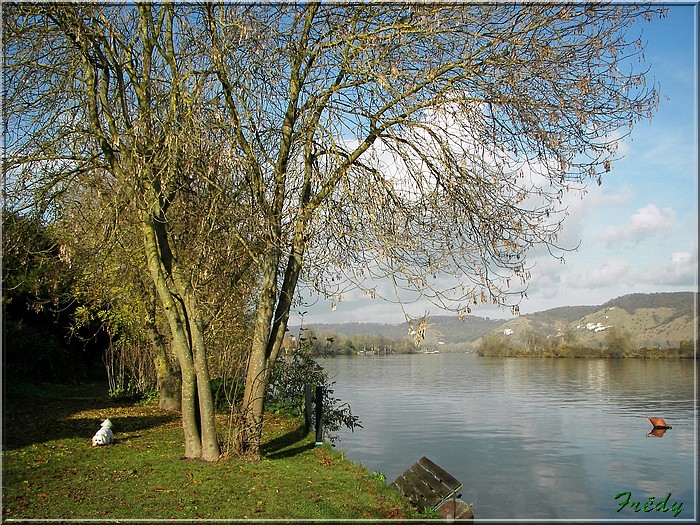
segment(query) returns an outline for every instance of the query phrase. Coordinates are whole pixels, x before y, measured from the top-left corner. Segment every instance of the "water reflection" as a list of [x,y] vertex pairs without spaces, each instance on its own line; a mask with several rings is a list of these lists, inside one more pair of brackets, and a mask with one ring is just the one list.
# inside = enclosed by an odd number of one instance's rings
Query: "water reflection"
[[665,432],[669,429],[663,428],[655,428],[646,435],[649,437],[656,437],[660,438],[664,436]]

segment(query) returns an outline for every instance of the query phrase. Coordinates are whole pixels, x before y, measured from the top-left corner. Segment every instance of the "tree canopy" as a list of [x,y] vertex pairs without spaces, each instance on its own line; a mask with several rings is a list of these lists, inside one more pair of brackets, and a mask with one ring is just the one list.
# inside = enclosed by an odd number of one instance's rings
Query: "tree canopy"
[[[332,299],[350,285],[375,295],[374,281],[388,276],[397,291],[414,290],[442,306],[468,314],[470,305],[487,302],[517,307],[519,295],[512,297],[513,281],[525,284],[529,277],[526,253],[535,246],[554,248],[566,211],[562,198],[567,191],[580,191],[612,168],[617,145],[640,119],[650,117],[658,102],[656,87],[647,85],[640,35],[628,33],[637,20],[663,14],[663,8],[636,5],[504,4],[305,4],[236,5],[207,3],[121,6],[93,5],[8,5],[3,23],[5,40],[6,150],[3,173],[7,180],[8,203],[14,210],[30,204],[45,216],[60,217],[67,203],[95,197],[109,212],[117,238],[124,222],[140,233],[143,269],[155,285],[183,376],[183,417],[188,455],[214,459],[217,454],[208,391],[206,323],[212,294],[200,282],[212,275],[237,279],[253,267],[257,284],[253,294],[255,317],[242,414],[246,433],[241,449],[257,454],[266,386],[285,334],[290,309],[305,287]],[[202,436],[196,436],[195,403],[202,413]],[[234,271],[221,274],[226,261],[237,260]]]

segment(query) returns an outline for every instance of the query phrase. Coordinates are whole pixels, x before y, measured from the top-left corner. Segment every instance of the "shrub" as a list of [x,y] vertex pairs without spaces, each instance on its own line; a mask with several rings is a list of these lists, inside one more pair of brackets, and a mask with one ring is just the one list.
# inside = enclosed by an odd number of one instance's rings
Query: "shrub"
[[336,383],[331,381],[320,365],[316,362],[312,356],[302,351],[295,350],[288,356],[280,357],[276,362],[266,396],[266,408],[268,412],[289,415],[303,419],[305,402],[304,397],[304,388],[306,384],[323,387],[323,420],[324,428],[331,442],[337,441],[338,437],[332,433],[345,427],[351,430],[362,428],[359,418],[353,414],[350,405],[346,403],[339,404],[339,400],[333,396],[334,392],[331,387]]
[[244,385],[244,381],[241,376],[235,377],[221,377],[211,379],[211,385],[212,393],[215,405],[218,411],[226,412],[230,411],[232,407],[240,404],[243,397]]

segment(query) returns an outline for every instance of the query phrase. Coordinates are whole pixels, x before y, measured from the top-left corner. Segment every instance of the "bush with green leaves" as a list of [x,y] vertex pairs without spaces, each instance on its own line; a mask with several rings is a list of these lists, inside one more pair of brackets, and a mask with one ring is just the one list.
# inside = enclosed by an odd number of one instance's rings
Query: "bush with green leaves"
[[240,405],[243,397],[244,384],[244,380],[241,376],[226,377],[213,378],[211,381],[212,394],[216,408],[219,412],[229,412],[235,406]]
[[[303,419],[305,406],[304,391],[305,384],[309,384],[313,387],[323,386],[323,423],[324,429],[332,443],[336,442],[339,438],[334,433],[344,427],[349,429],[362,428],[359,418],[353,414],[350,405],[339,400],[333,396],[334,392],[332,386],[336,383],[331,381],[321,365],[316,362],[312,356],[302,350],[295,350],[291,354],[279,357],[274,367],[273,374],[266,395],[266,408],[268,412],[289,415]],[[314,410],[311,418],[315,418]]]

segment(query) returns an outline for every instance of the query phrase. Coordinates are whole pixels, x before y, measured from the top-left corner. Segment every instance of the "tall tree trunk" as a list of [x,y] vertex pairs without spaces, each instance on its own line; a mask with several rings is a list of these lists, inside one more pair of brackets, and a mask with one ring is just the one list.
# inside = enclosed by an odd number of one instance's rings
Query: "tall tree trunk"
[[189,290],[171,290],[168,285],[168,280],[175,286],[182,285],[182,277],[172,278],[173,266],[172,256],[163,229],[164,222],[149,217],[142,221],[143,235],[149,269],[171,331],[173,351],[179,362],[181,373],[181,386],[182,421],[185,440],[185,456],[189,458],[198,458],[213,462],[219,458],[219,447],[217,438],[214,408],[206,357],[202,325],[194,305],[194,300]]
[[263,278],[263,290],[259,301],[252,347],[249,362],[243,401],[244,419],[246,423],[245,433],[249,438],[243,441],[244,452],[255,456],[259,454],[261,437],[265,395],[272,369],[279,353],[288,321],[293,296],[295,292],[303,260],[304,247],[302,240],[301,229],[297,229],[293,252],[289,256],[283,282],[278,296],[276,292],[277,272],[278,262],[266,266]]
[[272,253],[266,257],[267,263],[263,271],[261,286],[262,290],[259,298],[254,328],[253,339],[248,364],[242,407],[244,427],[242,431],[244,436],[241,442],[242,449],[239,453],[257,456],[259,452],[264,408],[264,400],[269,374],[269,365],[267,357],[267,350],[276,301],[277,271],[279,256]]
[[156,374],[159,397],[159,408],[168,411],[181,412],[182,408],[180,372],[171,361],[168,355],[163,335],[156,330],[149,327],[149,336],[152,344],[153,358]]
[[180,362],[181,374],[181,382],[182,386],[181,391],[182,421],[185,440],[185,457],[190,458],[200,458],[202,454],[202,448],[201,437],[199,427],[197,389],[197,382],[192,359],[185,341],[174,341],[173,348]]
[[159,408],[167,411],[182,412],[180,371],[173,362],[168,352],[166,338],[158,327],[156,321],[156,304],[157,298],[152,287],[143,282],[143,292],[144,300],[148,299],[148,312],[149,318],[146,322],[146,329],[151,345],[152,357],[156,373],[157,385],[159,396]]
[[208,366],[204,337],[204,329],[200,313],[190,296],[189,304],[191,335],[194,370],[197,378],[197,394],[200,422],[200,433],[202,447],[201,458],[206,461],[217,461],[221,453],[216,430],[216,411],[212,393],[210,376]]

